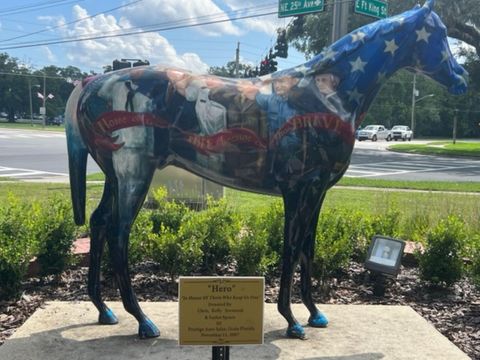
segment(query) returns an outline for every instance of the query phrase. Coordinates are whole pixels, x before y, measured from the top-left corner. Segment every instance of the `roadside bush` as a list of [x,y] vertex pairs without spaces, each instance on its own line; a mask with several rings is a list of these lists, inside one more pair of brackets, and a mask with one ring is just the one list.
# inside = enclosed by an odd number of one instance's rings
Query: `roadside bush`
[[399,211],[395,209],[389,209],[386,213],[373,216],[371,220],[371,228],[373,232],[369,237],[370,240],[374,235],[378,234],[390,237],[397,237],[399,234],[399,220],[401,216]]
[[157,206],[151,213],[151,217],[153,224],[153,231],[158,234],[162,226],[169,228],[175,231],[178,231],[184,218],[191,210],[187,206],[182,203],[167,200],[167,191],[165,187],[158,187],[153,193],[153,197]]
[[463,258],[466,240],[467,236],[464,228],[464,224],[457,216],[450,216],[446,219],[441,221],[432,229],[428,232],[425,246],[425,250],[423,254],[417,254],[419,257],[420,273],[422,278],[436,285],[443,285],[450,286],[462,277],[464,270]]
[[8,299],[17,296],[21,283],[27,271],[29,262],[35,254],[36,248],[36,243],[35,238],[31,230],[33,229],[32,214],[31,208],[24,203],[20,203],[19,199],[9,194],[8,201],[0,206],[0,300]]
[[402,237],[411,241],[423,243],[431,226],[432,221],[429,214],[424,212],[413,212],[409,217],[404,220],[402,227],[402,232],[401,237]]
[[354,247],[351,238],[350,222],[346,220],[348,218],[346,211],[338,211],[334,209],[329,209],[322,212],[321,213],[317,229],[315,251],[313,266],[314,274],[320,281],[323,286],[325,286],[329,277],[335,272],[347,266],[352,256]]
[[480,287],[480,235],[475,235],[472,241],[471,252],[471,256],[472,263],[470,269],[470,275],[473,281],[479,289]]
[[258,216],[252,213],[245,226],[232,244],[232,253],[237,265],[237,274],[243,276],[265,275],[278,267],[279,255],[269,247],[268,241],[269,237],[268,231],[260,223],[264,216]]
[[63,196],[55,196],[46,202],[33,207],[36,209],[34,234],[38,243],[38,252],[37,259],[40,265],[41,275],[58,274],[64,271],[73,261],[73,245],[76,233],[76,228],[72,216],[72,211],[70,202]]
[[266,211],[261,213],[259,218],[259,223],[264,227],[266,234],[266,241],[268,246],[267,253],[272,259],[276,258],[280,258],[283,252],[284,234],[284,209],[282,201],[275,201]]
[[129,241],[129,264],[133,265],[148,260],[152,259],[153,254],[152,253],[151,235],[153,232],[154,227],[152,219],[152,211],[144,209],[142,209],[139,213],[131,229]]
[[170,228],[163,226],[159,229],[159,233],[151,233],[149,241],[152,247],[152,260],[158,263],[160,269],[170,276],[172,283],[175,281],[175,276],[182,275],[187,275],[196,272],[202,261],[202,256],[201,243],[196,241],[196,239],[187,235],[190,231],[188,223],[184,229],[181,225],[179,232],[175,232]]
[[231,244],[234,238],[239,234],[241,227],[240,219],[227,205],[225,200],[214,201],[208,198],[207,205],[207,209],[199,212],[192,212],[184,218],[180,231],[181,236],[195,241],[199,244],[202,251],[202,270],[211,274],[216,274],[216,265],[226,265],[228,258],[231,254]]
[[351,243],[352,249],[352,259],[363,262],[365,259],[374,231],[372,224],[373,220],[371,215],[368,215],[360,211],[349,211],[343,210],[341,215],[345,223],[344,227],[346,232],[346,235]]

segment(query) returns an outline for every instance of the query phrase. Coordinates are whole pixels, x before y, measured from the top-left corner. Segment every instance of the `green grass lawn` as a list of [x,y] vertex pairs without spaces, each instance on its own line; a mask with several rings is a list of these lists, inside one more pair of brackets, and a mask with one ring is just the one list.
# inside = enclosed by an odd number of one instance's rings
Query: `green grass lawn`
[[457,142],[454,145],[452,141],[436,141],[425,144],[400,144],[392,145],[387,149],[394,151],[411,153],[422,154],[457,156],[463,156],[476,157],[480,158],[480,142]]
[[65,130],[64,126],[62,124],[61,126],[53,125],[44,126],[40,123],[38,123],[38,120],[32,124],[28,122],[20,122],[10,123],[6,120],[1,118],[0,123],[0,128],[14,129],[35,130],[53,131],[60,132],[64,132]]
[[[459,193],[404,191],[392,189],[335,187],[327,193],[323,208],[358,210],[366,214],[382,214],[394,210],[399,212],[400,220],[404,227],[420,218],[429,219],[429,222],[439,219],[445,218],[449,215],[456,215],[465,221],[469,228],[480,232],[480,195]],[[59,193],[69,198],[70,193],[68,184],[14,182],[0,182],[0,202],[7,201],[9,192],[26,201],[45,199]],[[269,206],[275,201],[282,202],[280,197],[263,195],[227,189],[225,193],[228,204],[240,213],[246,215],[250,213],[259,211]],[[87,219],[100,200],[103,188],[101,183],[87,185]]]

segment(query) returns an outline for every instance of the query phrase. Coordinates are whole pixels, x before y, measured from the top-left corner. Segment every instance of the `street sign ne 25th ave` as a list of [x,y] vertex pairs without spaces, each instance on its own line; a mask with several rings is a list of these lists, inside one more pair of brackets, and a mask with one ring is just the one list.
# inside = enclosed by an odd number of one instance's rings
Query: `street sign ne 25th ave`
[[278,17],[286,17],[315,12],[319,12],[324,10],[324,0],[279,0],[279,4]]
[[355,12],[361,14],[378,18],[386,18],[388,13],[388,4],[384,2],[376,0],[355,0]]

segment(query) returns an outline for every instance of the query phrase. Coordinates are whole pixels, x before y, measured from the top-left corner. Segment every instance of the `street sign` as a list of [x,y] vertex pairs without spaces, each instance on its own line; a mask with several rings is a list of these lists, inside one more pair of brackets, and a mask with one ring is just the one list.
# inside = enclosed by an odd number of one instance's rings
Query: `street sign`
[[324,0],[279,0],[279,4],[278,17],[286,17],[293,16],[310,13],[324,11]]
[[388,15],[388,4],[384,2],[377,0],[355,0],[355,12],[361,14],[378,18],[386,18]]

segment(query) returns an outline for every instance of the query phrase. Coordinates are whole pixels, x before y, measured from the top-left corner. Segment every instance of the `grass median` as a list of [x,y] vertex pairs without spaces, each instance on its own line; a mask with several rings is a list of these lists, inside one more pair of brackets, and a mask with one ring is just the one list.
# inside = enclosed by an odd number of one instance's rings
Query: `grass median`
[[[407,224],[418,218],[438,219],[445,218],[449,215],[456,215],[464,220],[471,229],[477,229],[480,233],[480,195],[472,195],[471,193],[402,191],[397,189],[362,188],[354,187],[335,187],[327,193],[323,209],[332,208],[338,209],[359,210],[367,215],[383,214],[391,210],[399,211],[402,223]],[[24,201],[47,199],[57,193],[61,193],[66,196],[70,197],[68,184],[13,182],[0,182],[0,201],[7,201],[9,192]],[[240,213],[246,216],[268,206],[277,201],[281,202],[280,197],[262,195],[228,189],[225,193],[228,204]],[[103,188],[103,183],[88,184],[87,191],[87,219],[100,200]]]
[[401,152],[420,154],[431,155],[466,157],[480,158],[480,142],[475,142],[471,141],[467,142],[463,141],[457,141],[454,145],[452,141],[436,141],[425,144],[399,144],[391,145],[387,148],[392,151]]

